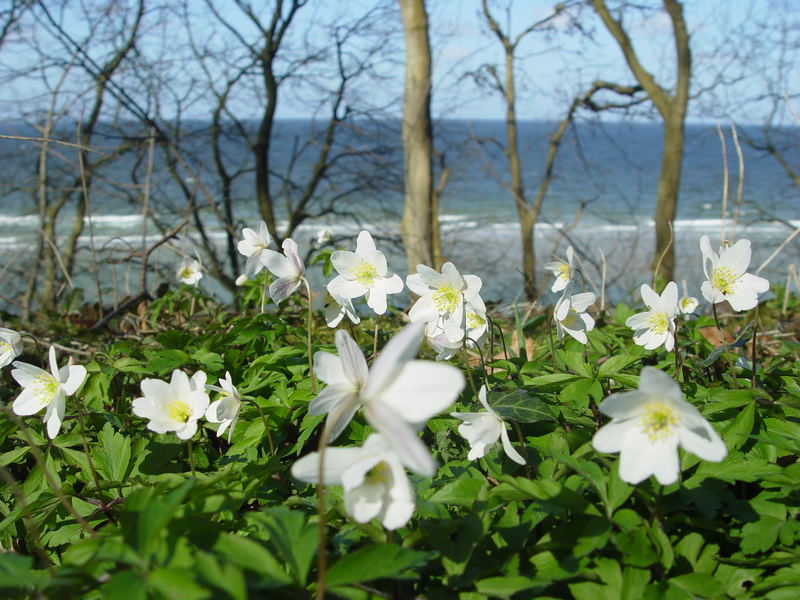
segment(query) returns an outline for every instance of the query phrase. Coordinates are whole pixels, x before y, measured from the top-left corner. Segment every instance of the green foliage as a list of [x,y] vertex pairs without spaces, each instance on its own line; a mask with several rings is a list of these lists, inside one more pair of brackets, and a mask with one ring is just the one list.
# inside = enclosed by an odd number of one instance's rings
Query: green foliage
[[[491,598],[661,599],[706,598],[795,598],[800,596],[800,365],[797,342],[784,339],[761,357],[758,374],[733,365],[745,342],[714,349],[698,329],[712,324],[705,318],[683,322],[678,340],[684,357],[678,374],[672,354],[635,347],[623,323],[632,311],[620,304],[612,316],[602,316],[586,347],[570,340],[549,346],[547,321],[537,318],[511,326],[535,340],[532,357],[503,357],[500,343],[485,353],[498,359],[470,370],[472,381],[489,383],[488,405],[514,427],[508,433],[528,465],[510,462],[498,443],[477,462],[467,461],[467,443],[454,432],[460,421],[445,415],[430,421],[421,434],[440,462],[434,479],[412,478],[418,506],[411,521],[397,532],[385,532],[377,522],[358,524],[346,515],[340,488],[327,488],[327,592],[337,598],[411,597],[480,599]],[[110,338],[98,344],[79,400],[69,399],[66,421],[58,438],[48,441],[38,419],[0,416],[0,465],[4,474],[0,511],[0,596],[11,598],[308,598],[316,591],[318,518],[314,488],[294,480],[288,470],[296,458],[316,449],[322,418],[307,415],[311,391],[302,307],[290,306],[281,314],[231,315],[193,291],[181,290],[152,303],[139,339]],[[662,488],[653,478],[631,487],[618,478],[618,457],[594,452],[590,440],[605,420],[596,408],[605,396],[636,387],[642,365],[654,365],[678,379],[684,393],[722,436],[730,455],[721,463],[708,463],[681,451],[681,482]],[[230,444],[216,436],[217,425],[204,422],[190,445],[171,434],[155,435],[130,410],[143,378],[167,378],[175,368],[206,372],[210,384],[230,373],[245,401]],[[370,430],[360,416],[347,429],[336,445],[361,444]],[[315,331],[313,351],[333,349],[331,331]],[[469,385],[454,410],[480,410]],[[739,323],[728,327],[746,342],[753,332]],[[17,393],[14,385],[0,388],[5,403]],[[262,285],[245,290],[257,305]],[[371,350],[371,336],[362,333],[357,342]]]

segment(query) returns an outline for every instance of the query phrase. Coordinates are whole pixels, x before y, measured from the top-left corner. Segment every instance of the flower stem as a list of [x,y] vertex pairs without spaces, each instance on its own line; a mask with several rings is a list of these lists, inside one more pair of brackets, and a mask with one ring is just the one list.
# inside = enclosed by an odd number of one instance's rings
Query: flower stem
[[716,326],[719,331],[721,331],[721,327],[719,322],[715,303],[712,303],[712,311],[715,323]]
[[553,324],[553,318],[548,320],[548,339],[552,362],[554,369],[556,368],[556,359],[552,328]]
[[756,366],[757,348],[758,314],[759,308],[758,303],[755,308],[755,312],[753,324],[752,351],[751,349],[752,388],[756,389],[757,384],[757,370]]
[[80,405],[77,414],[79,424],[80,434],[85,455],[86,455],[88,467],[95,485],[98,496],[101,494],[101,488],[98,475],[93,463],[85,431],[84,417],[85,405],[82,399],[78,401]]
[[678,339],[679,327],[676,321],[675,325],[674,338],[674,347],[673,347],[675,366],[675,377],[676,381],[680,382],[682,373],[680,350]]
[[191,438],[186,441],[188,442],[187,446],[187,450],[188,460],[192,476],[195,477],[196,475],[193,457],[193,446]]
[[466,346],[466,339],[462,347],[465,364],[465,371],[475,398],[479,397],[478,396],[478,391],[475,384],[474,380],[472,376],[471,368],[469,362],[469,357]]
[[274,458],[275,454],[275,449],[273,441],[271,435],[266,417],[262,409],[258,403],[255,400],[251,399],[249,400],[253,403],[257,410],[263,423],[265,431],[267,437],[270,450],[270,453]]
[[311,292],[309,284],[307,280],[303,277],[303,281],[307,294],[307,301],[308,305],[307,318],[307,348],[309,371],[311,382],[311,390],[313,394],[316,394],[316,381],[313,368],[312,340],[313,313]]
[[42,472],[53,493],[68,512],[88,535],[93,538],[97,538],[98,534],[85,518],[79,515],[71,503],[62,491],[60,486],[53,476],[47,466],[45,457],[30,435],[26,423],[10,410],[6,410],[7,414],[14,420],[27,443],[33,456],[35,461]]
[[327,568],[325,517],[325,484],[324,477],[325,453],[330,437],[331,427],[337,420],[345,406],[340,406],[335,412],[329,413],[318,442],[318,468],[317,493],[318,531],[318,543],[317,560],[318,568],[316,592],[316,599],[321,600],[325,599],[326,585],[326,566]]
[[531,470],[529,453],[522,430],[518,422],[514,421],[513,420],[512,425],[519,440],[520,444],[523,449],[525,453],[525,464],[526,476],[531,480],[533,476]]
[[374,328],[373,348],[372,355],[373,359],[377,355],[377,351],[379,332],[379,315],[375,315]]

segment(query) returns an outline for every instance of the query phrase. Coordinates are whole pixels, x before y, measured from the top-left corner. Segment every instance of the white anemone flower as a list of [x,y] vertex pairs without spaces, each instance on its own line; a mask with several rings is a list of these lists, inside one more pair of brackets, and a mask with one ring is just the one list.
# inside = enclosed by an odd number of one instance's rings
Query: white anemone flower
[[269,286],[269,295],[277,305],[297,290],[305,280],[304,276],[305,267],[299,255],[297,244],[290,238],[286,238],[282,245],[284,255],[268,249],[261,252],[261,261],[272,274],[278,278]]
[[237,246],[238,252],[247,258],[245,269],[245,274],[247,278],[251,278],[258,274],[264,267],[264,263],[261,260],[262,253],[269,248],[272,242],[272,238],[264,221],[261,221],[257,232],[250,228],[243,228],[242,233],[243,239],[238,242]]
[[567,261],[559,260],[549,262],[544,265],[545,269],[552,272],[556,278],[551,287],[551,292],[557,292],[562,290],[573,280],[575,273],[575,269],[573,264],[574,254],[573,248],[570,245],[566,250]]
[[[393,530],[404,526],[410,518],[415,507],[413,491],[405,473],[401,457],[381,434],[373,433],[366,440],[362,447],[329,447],[325,449],[324,480],[326,484],[343,485],[345,509],[358,523],[365,523],[375,518],[379,519],[386,529]],[[296,461],[291,468],[292,475],[298,480],[316,484],[319,480],[319,452],[313,452]]]
[[342,298],[338,298],[332,295],[326,290],[316,296],[312,302],[312,309],[322,313],[328,327],[333,328],[337,327],[345,316],[354,324],[360,323],[360,318],[355,311],[351,300]]
[[408,467],[421,475],[432,476],[435,471],[435,462],[416,432],[431,417],[441,412],[454,401],[464,387],[465,381],[461,372],[454,367],[427,361],[411,360],[417,353],[423,334],[423,325],[411,324],[396,334],[387,344],[370,369],[361,350],[345,330],[336,331],[335,340],[340,356],[318,351],[314,356],[314,369],[317,377],[328,385],[309,404],[309,413],[313,415],[327,414],[331,442],[342,432],[359,408],[363,406],[366,419],[379,433],[383,434]]
[[700,247],[703,257],[703,268],[707,280],[702,283],[701,291],[705,299],[714,304],[727,301],[734,311],[742,311],[752,309],[758,305],[758,294],[767,292],[770,284],[768,280],[746,272],[749,266],[751,258],[751,245],[749,240],[743,239],[730,246],[720,249],[719,255],[712,250],[708,236],[704,235],[700,240]]
[[680,313],[686,315],[693,314],[699,304],[697,298],[693,297],[687,295],[682,297],[678,302],[678,309]]
[[172,374],[170,382],[154,379],[145,379],[140,383],[143,396],[133,400],[132,409],[135,415],[149,420],[147,428],[157,433],[175,432],[178,437],[185,440],[191,438],[197,431],[197,420],[203,417],[209,405],[209,398],[205,388],[205,374],[196,373],[191,379],[181,370],[175,369]]
[[369,232],[363,229],[357,237],[356,252],[344,251],[334,251],[331,256],[331,262],[339,275],[328,283],[327,290],[335,297],[351,300],[365,295],[367,304],[379,316],[387,311],[387,295],[401,292],[404,286],[401,277],[389,270],[384,254],[377,249]]
[[486,387],[482,386],[478,394],[478,398],[486,412],[468,413],[451,412],[450,415],[464,422],[458,426],[458,433],[470,443],[469,460],[475,460],[484,456],[488,448],[492,446],[500,439],[505,453],[510,459],[521,465],[525,465],[525,460],[513,447],[510,442],[505,421],[488,405]]
[[443,265],[441,273],[424,265],[417,265],[417,273],[407,276],[406,283],[410,291],[420,296],[408,313],[411,321],[415,323],[429,323],[437,320],[450,342],[457,342],[462,340],[465,334],[465,302],[471,304],[480,314],[485,314],[485,306],[479,294],[482,284],[481,279],[474,275],[461,275],[452,263],[448,262]]
[[206,389],[218,392],[223,396],[219,399],[210,403],[205,412],[205,416],[208,421],[214,423],[220,423],[216,436],[221,437],[229,427],[227,440],[230,444],[232,434],[239,416],[242,402],[240,394],[232,382],[230,373],[226,371],[225,378],[219,380],[219,386],[211,385],[205,385]]
[[[441,325],[441,321],[437,320],[427,324],[425,328],[425,335],[430,345],[437,353],[436,360],[449,360],[463,348],[463,341],[450,341]],[[468,345],[477,345],[481,349],[487,336],[488,322],[485,312],[475,308],[469,303],[465,303],[465,319],[466,331],[465,335]]]
[[638,390],[612,394],[602,401],[598,409],[613,420],[597,432],[592,441],[593,446],[598,452],[620,453],[619,473],[622,480],[631,484],[637,484],[653,474],[661,485],[668,485],[677,481],[679,473],[678,445],[704,460],[720,463],[728,453],[721,438],[695,407],[683,400],[680,388],[677,383],[660,370],[647,366],[642,369]]
[[675,340],[675,317],[678,312],[678,287],[674,281],[668,283],[660,296],[646,284],[641,285],[641,296],[649,310],[633,315],[626,320],[626,326],[634,330],[633,340],[638,345],[643,346],[647,350],[653,350],[663,344],[667,351],[673,351]]
[[596,296],[592,291],[571,295],[573,286],[570,282],[564,290],[562,295],[555,305],[553,314],[556,325],[558,339],[562,339],[566,333],[583,344],[589,342],[586,332],[594,330],[595,321],[586,311],[596,300]]
[[21,354],[23,347],[22,338],[18,332],[4,328],[0,328],[0,368],[4,367],[11,363],[15,358]]
[[60,429],[65,413],[65,398],[74,394],[82,384],[86,376],[86,368],[80,365],[70,365],[58,368],[55,349],[52,345],[49,350],[49,360],[50,372],[30,364],[18,361],[14,361],[11,375],[23,389],[13,403],[12,409],[15,414],[22,416],[32,415],[47,407],[43,420],[46,424],[48,436],[52,439],[56,437]]
[[184,257],[179,266],[177,273],[177,279],[182,283],[195,287],[203,276],[201,265],[199,261],[188,257]]

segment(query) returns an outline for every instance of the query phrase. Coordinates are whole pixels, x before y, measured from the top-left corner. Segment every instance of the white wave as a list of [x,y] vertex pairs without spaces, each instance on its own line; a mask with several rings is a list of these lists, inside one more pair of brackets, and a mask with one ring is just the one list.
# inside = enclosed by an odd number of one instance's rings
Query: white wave
[[90,220],[95,224],[106,224],[122,226],[129,225],[141,226],[142,214],[128,214],[126,215],[93,215],[85,217],[84,220],[87,224]]
[[38,225],[39,221],[39,217],[36,215],[24,215],[18,216],[0,215],[0,225],[13,225],[17,226],[24,225]]

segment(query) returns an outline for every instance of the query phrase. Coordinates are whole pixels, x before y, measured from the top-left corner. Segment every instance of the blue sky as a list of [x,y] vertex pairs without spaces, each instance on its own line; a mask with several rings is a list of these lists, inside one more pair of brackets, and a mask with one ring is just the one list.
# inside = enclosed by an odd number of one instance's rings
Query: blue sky
[[[797,48],[781,47],[781,36],[799,46],[800,1],[795,0],[685,0],[685,12],[692,39],[695,74],[693,91],[704,90],[690,103],[690,121],[736,120],[740,122],[759,122],[770,112],[771,103],[753,98],[770,93],[795,93],[800,87]],[[592,10],[585,6],[579,14],[574,10],[558,18],[554,32],[530,34],[519,47],[517,64],[518,118],[523,119],[559,119],[572,98],[597,78],[625,84],[634,83],[618,48]],[[433,113],[435,117],[503,119],[504,103],[495,92],[475,85],[467,74],[486,64],[502,65],[502,48],[489,32],[480,14],[480,0],[428,0],[434,61]],[[625,22],[643,63],[662,85],[670,87],[673,74],[673,49],[669,19],[656,0],[642,0],[651,10],[625,12]],[[387,32],[379,69],[383,78],[377,85],[363,84],[358,93],[395,114],[401,111],[403,44],[395,2],[387,0],[383,23],[376,24]],[[152,14],[146,30],[159,35],[141,38],[140,51],[170,68],[165,77],[172,84],[185,86],[187,97],[191,96],[192,79],[203,77],[198,69],[187,68],[169,44],[186,45],[187,32],[174,12],[166,18]],[[379,4],[379,0],[311,0],[298,12],[289,41],[297,49],[309,42],[318,44],[326,24],[334,20],[345,24]],[[44,106],[43,79],[38,76],[5,81],[0,96],[0,116],[10,118],[19,107]],[[285,86],[278,105],[279,117],[309,117],[326,83],[323,72],[312,85]],[[542,0],[512,0],[508,23],[513,35],[551,12],[554,2]],[[202,10],[204,3],[194,0],[187,5],[196,13],[190,21],[196,37],[218,45],[232,38]],[[0,50],[0,64],[30,70],[38,64],[36,54],[32,53],[25,29],[13,45],[8,43]],[[255,31],[229,0],[219,0],[216,4],[246,38]],[[185,104],[185,116],[207,117],[210,104],[201,93]],[[81,15],[71,14],[64,21],[78,40],[86,32],[87,22]],[[46,36],[37,42],[57,59],[66,57],[57,44],[47,45]],[[497,19],[505,25],[504,0],[491,2]],[[65,83],[68,89],[77,90],[88,87],[78,77]],[[635,114],[640,118],[653,118],[652,108],[643,105]],[[259,99],[256,92],[239,107],[246,111]],[[579,21],[585,34],[577,33],[570,25],[570,15]],[[59,78],[59,70],[53,69],[46,82],[52,87]],[[131,6],[132,2],[115,4],[119,11]],[[169,112],[169,95],[160,100]],[[781,109],[781,118],[788,122],[787,111]],[[712,85],[722,77],[726,85]]]

